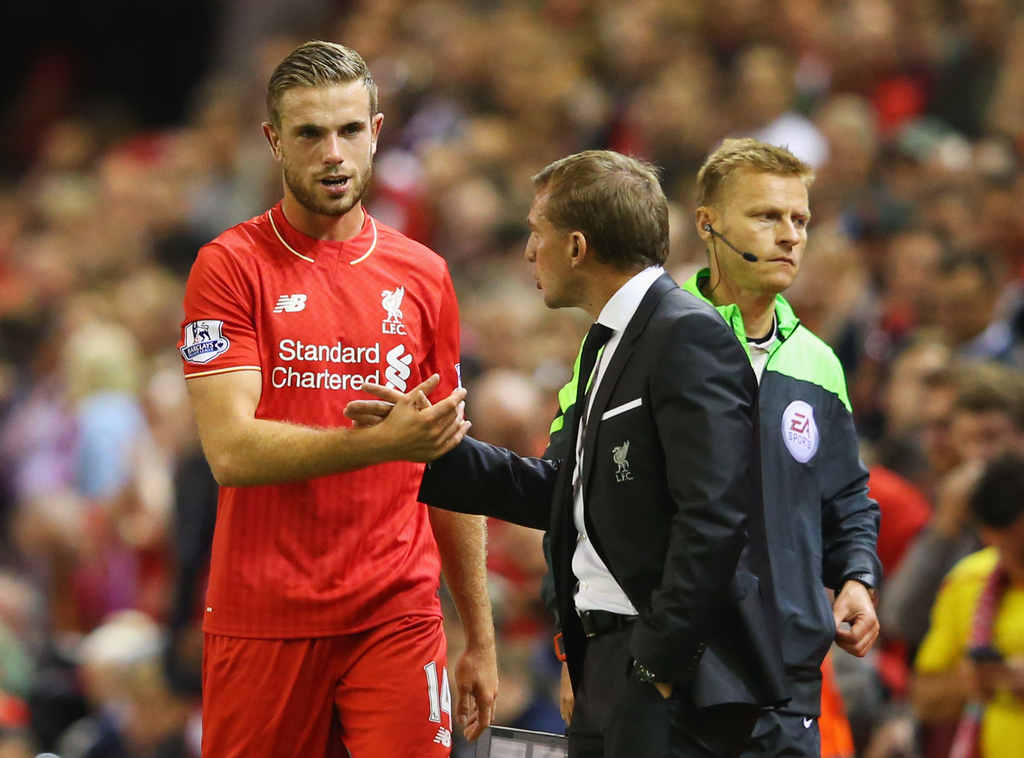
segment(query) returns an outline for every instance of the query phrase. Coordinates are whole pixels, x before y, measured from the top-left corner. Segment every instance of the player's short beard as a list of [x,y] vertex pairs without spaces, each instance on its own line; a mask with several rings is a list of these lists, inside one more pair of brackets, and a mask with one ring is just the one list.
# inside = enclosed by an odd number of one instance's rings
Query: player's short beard
[[300,204],[310,212],[331,217],[340,217],[352,210],[365,194],[372,174],[372,154],[362,175],[352,177],[350,192],[338,201],[330,201],[324,199],[316,193],[315,189],[307,187],[303,182],[302,177],[292,170],[288,163],[284,162],[282,167],[284,180],[291,193]]

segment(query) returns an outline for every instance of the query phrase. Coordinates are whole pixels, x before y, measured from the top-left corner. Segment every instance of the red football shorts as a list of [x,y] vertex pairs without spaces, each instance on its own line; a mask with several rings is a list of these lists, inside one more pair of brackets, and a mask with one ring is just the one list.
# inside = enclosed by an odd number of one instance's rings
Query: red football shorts
[[244,639],[206,634],[203,667],[203,722],[202,755],[206,758],[392,758],[439,758],[449,756],[452,730],[451,695],[446,676],[446,642],[440,617],[422,616],[402,618],[365,632],[325,638],[290,640]]

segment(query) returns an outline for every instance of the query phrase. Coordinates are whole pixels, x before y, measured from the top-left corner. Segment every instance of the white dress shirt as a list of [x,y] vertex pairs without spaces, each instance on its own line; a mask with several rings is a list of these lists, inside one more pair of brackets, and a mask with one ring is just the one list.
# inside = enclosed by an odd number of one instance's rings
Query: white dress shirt
[[748,338],[747,343],[752,367],[755,373],[758,383],[760,383],[770,352],[775,343],[778,339],[778,331],[777,316],[774,317],[771,332],[766,337],[759,340],[753,340]]
[[[624,615],[637,615],[637,611],[613,577],[595,549],[587,534],[584,516],[584,499],[581,487],[576,486],[583,464],[584,434],[578,434],[576,452],[576,466],[573,478],[574,499],[573,516],[578,538],[572,561],[573,572],[578,581],[575,599],[576,611],[601,610]],[[595,365],[593,385],[590,391],[587,410],[588,414],[599,385],[621,339],[623,333],[650,287],[665,272],[661,266],[655,266],[644,270],[633,277],[616,292],[603,308],[597,320],[614,331]],[[589,378],[580,376],[577,381],[586,382]],[[600,419],[594,419],[592,423],[599,423]]]

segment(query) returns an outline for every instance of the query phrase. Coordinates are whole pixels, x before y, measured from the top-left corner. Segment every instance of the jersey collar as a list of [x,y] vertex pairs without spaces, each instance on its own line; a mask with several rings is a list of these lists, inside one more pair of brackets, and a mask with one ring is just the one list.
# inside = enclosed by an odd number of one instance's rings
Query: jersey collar
[[359,232],[352,238],[342,242],[319,240],[304,234],[293,227],[287,220],[280,202],[267,213],[271,236],[286,252],[310,263],[315,263],[318,259],[338,256],[352,265],[360,263],[371,255],[376,249],[378,241],[378,232],[375,220],[363,209],[363,223]]

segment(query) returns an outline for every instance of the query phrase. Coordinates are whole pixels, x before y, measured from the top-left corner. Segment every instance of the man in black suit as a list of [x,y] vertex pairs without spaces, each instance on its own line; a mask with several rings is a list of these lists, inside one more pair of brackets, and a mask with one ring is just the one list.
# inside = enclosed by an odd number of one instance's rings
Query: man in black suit
[[[713,307],[679,288],[661,268],[669,252],[667,203],[652,166],[608,151],[588,151],[554,162],[536,177],[527,255],[549,308],[580,307],[596,319],[582,352],[577,407],[588,411],[573,417],[569,459],[559,462],[523,458],[467,437],[450,453],[434,462],[425,474],[419,498],[428,504],[461,512],[484,514],[551,532],[554,575],[568,665],[577,699],[568,738],[572,757],[736,756],[752,729],[761,708],[787,699],[761,500],[756,379],[741,344]],[[352,417],[385,408],[369,401],[350,408]],[[403,396],[376,386],[371,392],[392,403]]]

